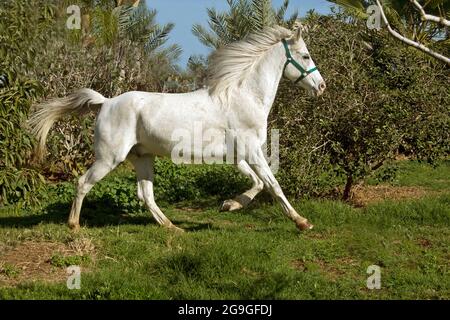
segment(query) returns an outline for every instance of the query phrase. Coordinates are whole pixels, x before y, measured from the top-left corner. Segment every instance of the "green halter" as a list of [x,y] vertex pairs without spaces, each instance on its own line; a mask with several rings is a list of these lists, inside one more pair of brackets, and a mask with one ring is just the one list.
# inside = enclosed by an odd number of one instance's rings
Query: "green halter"
[[282,38],[282,42],[284,46],[286,54],[287,61],[286,62],[283,69],[283,74],[284,74],[286,67],[290,64],[292,64],[301,74],[299,78],[294,82],[297,83],[305,78],[310,74],[317,70],[319,70],[315,67],[307,71],[293,58],[291,54],[286,40]]

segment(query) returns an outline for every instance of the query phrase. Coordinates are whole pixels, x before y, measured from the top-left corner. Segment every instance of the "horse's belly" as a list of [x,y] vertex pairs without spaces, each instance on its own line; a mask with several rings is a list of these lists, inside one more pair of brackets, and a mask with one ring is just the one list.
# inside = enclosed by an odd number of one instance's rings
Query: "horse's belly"
[[198,132],[187,130],[178,129],[173,131],[170,135],[159,132],[146,132],[140,136],[138,143],[139,147],[139,153],[151,154],[159,156],[170,157],[174,162],[181,163],[201,163],[201,159],[207,162],[214,162],[215,159],[222,158],[226,155],[227,151],[226,142],[226,138],[219,133],[219,131],[212,133]]

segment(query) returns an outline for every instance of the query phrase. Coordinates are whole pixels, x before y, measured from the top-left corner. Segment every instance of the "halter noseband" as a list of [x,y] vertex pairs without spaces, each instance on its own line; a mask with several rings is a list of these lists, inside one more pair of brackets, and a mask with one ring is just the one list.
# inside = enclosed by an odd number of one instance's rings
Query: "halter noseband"
[[287,60],[284,66],[283,71],[283,75],[284,75],[285,70],[288,65],[291,64],[301,73],[300,77],[294,82],[297,83],[305,78],[310,74],[319,69],[316,67],[311,68],[313,69],[307,70],[306,70],[293,58],[289,49],[287,41],[284,39],[282,39],[283,47],[284,45]]

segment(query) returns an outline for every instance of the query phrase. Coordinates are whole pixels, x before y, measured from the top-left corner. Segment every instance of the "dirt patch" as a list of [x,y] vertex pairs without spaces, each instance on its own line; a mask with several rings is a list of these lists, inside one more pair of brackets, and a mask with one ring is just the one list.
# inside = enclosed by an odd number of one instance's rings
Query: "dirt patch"
[[332,263],[319,259],[318,258],[315,262],[319,265],[320,269],[326,276],[332,280],[335,280],[344,275],[346,273],[338,267],[336,267],[340,265],[340,261],[335,261]]
[[316,270],[325,275],[329,279],[334,281],[346,274],[346,268],[358,266],[357,265],[356,261],[348,257],[343,257],[329,262],[319,258],[316,258],[310,261],[294,260],[290,263],[292,268],[301,272],[306,272]]
[[422,247],[427,249],[428,248],[432,247],[432,245],[431,241],[425,238],[419,238],[417,241],[418,244]]
[[294,269],[302,272],[307,271],[307,267],[305,262],[301,260],[293,260],[295,261],[291,261],[291,267]]
[[81,262],[92,261],[95,256],[95,248],[90,239],[76,239],[67,243],[26,241],[14,247],[6,248],[2,248],[0,255],[0,286],[15,286],[21,283],[28,282],[42,281],[47,282],[58,282],[65,281],[69,275],[66,272],[67,265],[74,261]]
[[366,206],[373,203],[380,202],[386,200],[396,200],[415,199],[419,199],[430,193],[425,188],[419,187],[412,187],[383,185],[371,186],[363,185],[365,186],[357,186],[353,189],[351,202],[357,206]]

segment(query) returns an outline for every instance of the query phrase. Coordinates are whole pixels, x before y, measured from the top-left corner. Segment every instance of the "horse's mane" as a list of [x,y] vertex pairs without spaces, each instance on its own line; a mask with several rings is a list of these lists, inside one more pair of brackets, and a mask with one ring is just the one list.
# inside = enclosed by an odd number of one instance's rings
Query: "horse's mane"
[[259,32],[249,34],[242,40],[232,43],[220,48],[211,54],[208,65],[206,84],[209,90],[210,95],[218,98],[224,102],[228,100],[228,95],[231,88],[235,85],[239,84],[250,72],[259,61],[266,51],[284,38],[288,38],[292,35],[292,31],[280,26],[266,28]]

